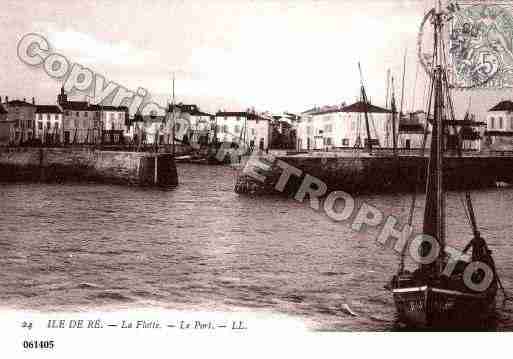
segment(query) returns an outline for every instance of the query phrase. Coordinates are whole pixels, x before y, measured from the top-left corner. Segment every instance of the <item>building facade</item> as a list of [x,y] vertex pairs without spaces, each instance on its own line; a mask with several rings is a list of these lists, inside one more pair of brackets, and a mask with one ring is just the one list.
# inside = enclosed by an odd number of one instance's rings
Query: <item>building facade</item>
[[371,140],[374,146],[387,147],[391,140],[391,111],[370,104],[366,105],[362,102],[357,102],[348,106],[337,106],[311,109],[302,113],[301,120],[298,125],[297,138],[298,150],[328,150],[336,148],[343,148],[364,147],[367,141],[367,132],[365,118],[365,112],[367,111],[369,119],[369,128],[371,136]]
[[256,150],[265,151],[269,149],[270,137],[270,124],[271,118],[250,111],[240,112],[234,112],[220,111],[216,113],[214,123],[216,135],[219,142],[231,142],[236,144],[245,143],[248,148]]
[[6,101],[3,103],[4,107],[9,114],[9,119],[14,122],[14,137],[13,142],[19,144],[31,141],[34,137],[34,116],[36,109],[34,97],[31,104],[25,100],[13,100],[9,101],[7,96]]
[[58,105],[36,105],[35,118],[34,137],[42,143],[45,144],[60,144],[63,140],[63,112]]
[[0,146],[7,145],[11,144],[14,139],[14,130],[15,120],[9,120],[8,112],[0,102]]
[[484,146],[491,149],[498,150],[513,150],[513,102],[508,100],[500,102],[489,110],[486,116],[486,130],[484,133]]
[[124,143],[128,130],[128,108],[123,106],[118,107],[112,106],[94,105],[84,101],[69,101],[62,87],[61,91],[57,98],[58,103],[63,112],[62,130],[63,143],[68,144],[115,144]]
[[186,142],[204,144],[206,144],[212,140],[214,131],[213,125],[214,121],[214,116],[208,113],[201,111],[197,105],[191,104],[182,104],[180,103],[170,107],[171,111],[175,111],[175,116],[181,120],[179,126],[183,123],[186,123],[188,128],[184,130],[178,127],[176,133],[185,133],[184,138],[180,139]]

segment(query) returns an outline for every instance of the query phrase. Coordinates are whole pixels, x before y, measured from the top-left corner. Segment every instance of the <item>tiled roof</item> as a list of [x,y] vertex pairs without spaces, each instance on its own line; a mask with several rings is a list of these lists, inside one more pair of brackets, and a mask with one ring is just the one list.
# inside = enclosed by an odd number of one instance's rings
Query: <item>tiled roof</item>
[[315,113],[320,110],[319,109],[318,107],[313,107],[313,108],[306,110],[300,113],[303,114],[308,114]]
[[35,113],[46,113],[61,114],[62,112],[62,111],[58,106],[54,105],[38,105],[37,104]]
[[128,111],[128,107],[124,106],[117,106],[99,105],[90,105],[89,108],[90,110],[97,111],[111,111],[126,112]]
[[7,102],[7,104],[10,106],[36,106],[33,104],[25,101],[19,100],[12,100]]
[[234,117],[232,116],[244,117],[248,115],[248,113],[246,112],[232,112],[224,111],[220,111],[216,113],[216,116],[221,117]]
[[251,120],[270,120],[269,118],[263,117],[255,113],[247,112],[233,112],[219,111],[221,112],[217,112],[215,116],[218,117],[246,117]]
[[315,115],[327,114],[332,113],[343,112],[341,108],[327,108],[329,109],[322,110],[322,109],[314,113],[311,114]]
[[382,108],[371,104],[365,104],[362,100],[348,106],[327,106],[320,108],[314,108],[310,110],[303,112],[303,114],[318,115],[333,113],[338,113],[342,112],[349,113],[361,113],[365,112],[372,113],[392,113],[392,111],[387,109]]
[[490,111],[513,111],[513,102],[508,100],[504,101],[502,101],[500,102],[489,110]]
[[367,104],[362,101],[359,101],[351,105],[345,107],[340,110],[342,112],[346,112],[357,113],[361,112],[374,113],[392,113],[392,111],[387,109],[382,108],[371,104],[369,103]]
[[96,111],[95,109],[86,102],[84,101],[69,101],[61,103],[61,107],[65,110],[80,111]]

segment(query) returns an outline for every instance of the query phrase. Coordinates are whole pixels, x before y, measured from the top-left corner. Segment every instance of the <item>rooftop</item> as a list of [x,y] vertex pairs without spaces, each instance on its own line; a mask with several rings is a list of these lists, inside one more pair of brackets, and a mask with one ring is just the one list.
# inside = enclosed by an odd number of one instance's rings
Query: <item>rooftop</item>
[[65,110],[80,111],[95,111],[95,109],[86,102],[84,101],[69,101],[61,103],[61,107]]
[[62,112],[62,111],[58,106],[54,105],[36,105],[36,109],[35,113],[46,113],[61,114]]
[[513,102],[508,100],[506,100],[500,102],[489,110],[490,111],[513,111]]
[[128,111],[128,107],[124,106],[120,106],[100,105],[92,104],[90,105],[89,106],[89,110],[100,111],[115,111],[126,112]]
[[264,117],[256,113],[244,111],[240,112],[219,111],[218,111],[215,116],[218,117],[246,117],[250,120],[270,120],[270,118]]
[[32,107],[36,105],[33,104],[22,100],[12,100],[7,102],[7,104],[10,106],[28,106]]
[[343,112],[360,113],[358,112],[377,113],[392,113],[392,111],[387,109],[382,108],[371,104],[369,103],[364,103],[363,101],[359,101],[351,105],[343,107],[340,111]]
[[[212,116],[212,114],[207,113],[200,111],[199,107],[197,105],[191,104],[183,104],[178,104],[173,105],[181,111],[179,112],[191,114],[189,115],[194,116]],[[171,106],[172,109],[173,107],[174,106]]]
[[376,106],[369,103],[367,104],[362,101],[357,102],[347,106],[343,105],[337,106],[325,106],[321,108],[313,108],[302,113],[303,114],[320,115],[324,114],[344,112],[347,113],[361,113],[365,112],[372,113],[392,113],[392,111],[387,109]]

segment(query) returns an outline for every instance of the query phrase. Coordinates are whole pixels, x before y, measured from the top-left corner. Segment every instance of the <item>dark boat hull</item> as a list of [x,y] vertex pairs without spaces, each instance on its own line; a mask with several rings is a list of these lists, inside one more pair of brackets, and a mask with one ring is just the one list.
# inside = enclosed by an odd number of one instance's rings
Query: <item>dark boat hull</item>
[[424,285],[426,286],[414,287],[396,288],[392,290],[399,321],[410,327],[422,329],[483,329],[488,326],[490,320],[493,316],[495,308],[495,293],[486,292],[482,293],[468,293],[454,290],[450,290]]

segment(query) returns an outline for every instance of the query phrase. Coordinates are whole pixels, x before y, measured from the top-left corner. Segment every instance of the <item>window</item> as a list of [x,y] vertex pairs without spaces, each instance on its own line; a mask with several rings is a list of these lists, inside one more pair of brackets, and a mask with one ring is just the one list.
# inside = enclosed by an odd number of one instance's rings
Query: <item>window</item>
[[345,138],[346,139],[342,139],[342,146],[349,146],[349,139]]
[[325,140],[325,145],[332,145],[332,142],[330,137],[326,137]]
[[49,129],[51,128],[51,124],[48,120],[46,123],[46,128]]
[[252,128],[251,131],[251,133],[254,137],[256,134],[256,129]]
[[85,111],[84,113],[84,117],[88,117],[88,111]]
[[54,123],[54,128],[57,129],[59,129],[59,123],[57,122]]
[[41,130],[43,129],[43,124],[40,120],[38,123],[38,129]]
[[79,116],[79,112],[77,110],[76,115],[77,116]]
[[70,115],[70,111],[66,110],[65,113],[66,116],[69,116]]
[[492,117],[490,119],[490,128],[493,129],[495,128],[495,119],[496,118]]
[[223,133],[227,133],[228,131],[228,125],[223,125],[222,130]]
[[234,130],[235,133],[239,133],[240,131],[240,126],[239,125],[235,125]]
[[332,124],[326,124],[324,127],[324,132],[328,133],[332,132],[332,126],[333,128]]
[[311,126],[307,126],[307,135],[311,135],[312,133],[312,127]]

